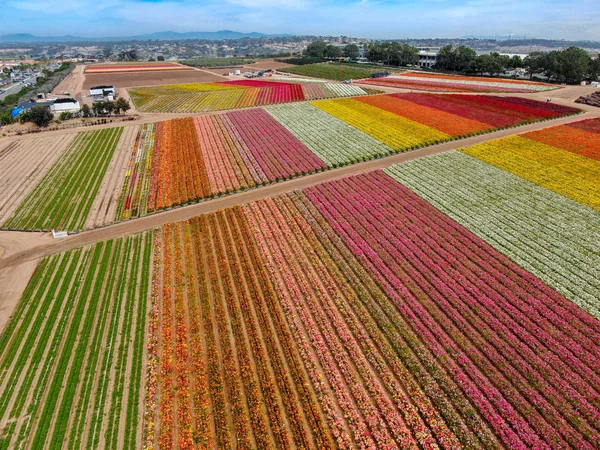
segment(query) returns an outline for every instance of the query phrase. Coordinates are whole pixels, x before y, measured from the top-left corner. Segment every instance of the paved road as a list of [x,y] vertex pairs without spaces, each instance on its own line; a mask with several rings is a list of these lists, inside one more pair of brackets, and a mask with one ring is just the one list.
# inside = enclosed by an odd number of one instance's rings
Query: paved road
[[[9,95],[18,93],[24,86],[24,84],[17,83],[15,83],[15,84],[8,88],[0,88],[1,89],[6,91],[0,95],[0,101],[5,99],[4,98]],[[29,82],[35,83],[37,79],[36,77],[32,77],[31,78],[24,80],[24,82],[22,83],[31,83]]]

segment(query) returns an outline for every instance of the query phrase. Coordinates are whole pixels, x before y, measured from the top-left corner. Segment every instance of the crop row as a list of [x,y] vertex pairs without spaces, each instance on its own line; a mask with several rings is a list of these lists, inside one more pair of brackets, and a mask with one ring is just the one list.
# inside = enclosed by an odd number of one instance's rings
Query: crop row
[[[240,447],[367,448],[596,448],[600,443],[598,401],[600,397],[599,322],[504,255],[496,242],[508,243],[530,257],[553,257],[554,277],[569,269],[563,285],[577,284],[576,290],[597,296],[595,264],[568,267],[595,238],[586,235],[584,215],[568,200],[553,203],[576,217],[581,232],[555,250],[547,236],[567,235],[568,227],[562,218],[536,208],[558,196],[520,181],[502,182],[500,171],[461,153],[454,152],[367,174],[328,183],[165,227],[156,237],[159,259],[155,259],[153,340],[149,340],[150,367],[146,446],[188,445],[191,439],[205,447],[233,448],[235,441]],[[547,251],[538,250],[545,243],[541,237],[526,244],[527,233],[538,228],[545,215]],[[473,222],[461,225],[468,210],[473,209]],[[500,191],[507,208],[495,206]],[[494,220],[486,222],[482,215],[490,213]]]
[[82,230],[107,169],[117,147],[123,128],[115,128],[79,133],[67,150],[19,206],[13,215],[2,226],[7,229],[60,230]]
[[598,381],[594,361],[572,355],[570,339],[587,348],[592,356],[597,350],[590,338],[576,339],[581,330],[571,326],[565,345],[559,332],[542,334],[542,329],[555,327],[557,320],[540,319],[536,322],[529,321],[530,298],[545,299],[537,305],[541,316],[551,317],[555,310],[570,310],[574,320],[591,335],[596,335],[599,326],[562,296],[544,286],[477,238],[390,178],[378,172],[311,188],[305,193],[365,266],[430,348],[439,351],[449,373],[462,380],[471,400],[505,444],[511,447],[525,445],[556,447],[566,445],[590,449],[598,444],[595,400]]
[[[483,96],[437,96],[417,94],[375,96],[282,105],[248,111],[234,111],[223,114],[161,122],[156,125],[156,134],[152,134],[148,125],[135,144],[124,182],[116,220],[140,216],[147,212],[234,192],[319,171],[390,155],[394,153],[493,130],[572,113],[578,110],[518,98],[502,99]],[[259,89],[262,82],[254,82],[245,89]]]
[[233,439],[237,448],[289,448],[293,442],[304,448],[332,448],[331,438],[323,422],[312,392],[304,377],[295,349],[280,312],[269,309],[277,306],[263,269],[250,263],[260,260],[250,243],[245,243],[242,237],[248,233],[246,225],[230,211],[200,218],[191,222],[165,227],[155,242],[162,258],[155,260],[155,277],[153,283],[153,315],[148,352],[150,363],[149,367],[146,426],[146,446],[160,445],[168,448],[177,440],[179,448],[191,448],[194,442],[203,447],[233,448]]
[[[579,128],[566,125],[539,132],[506,138],[462,149],[462,152],[495,166],[596,210],[600,210],[600,190],[597,182],[600,178],[600,162],[596,156],[598,152],[598,133],[587,132]],[[564,141],[556,140],[561,137]]]
[[597,244],[600,240],[597,224],[600,219],[600,213],[516,176],[461,153],[454,152],[391,167],[387,172],[403,184],[487,242],[593,315],[600,319],[600,272],[600,256],[597,250]]
[[190,112],[217,111],[310,100],[366,95],[374,91],[366,90],[358,86],[333,83],[303,83],[277,82],[250,80],[239,80],[230,82],[199,84],[187,84],[131,89],[130,94],[138,110],[148,112]]
[[146,209],[155,143],[156,133],[156,124],[147,124],[141,126],[137,134],[131,153],[126,172],[120,197],[119,198],[115,214],[117,219],[126,219],[134,217],[138,217],[146,214]]
[[147,234],[99,244],[87,249],[74,251],[44,260],[26,291],[19,307],[1,338],[3,343],[0,357],[2,394],[0,398],[1,448],[51,448],[119,448],[136,446],[141,389],[142,357],[146,316],[146,305],[151,249],[151,235]]
[[557,87],[552,85],[542,83],[530,82],[521,80],[499,79],[489,78],[426,74],[408,72],[403,74],[387,76],[389,77],[367,80],[362,80],[361,83],[376,85],[410,89],[437,90],[451,92],[502,92],[521,93],[542,92],[557,89]]
[[64,134],[58,136],[19,141],[15,141],[8,145],[0,151],[0,178],[3,182],[0,186],[0,224],[13,215],[19,204],[24,199],[43,177],[52,166],[68,148],[75,134]]

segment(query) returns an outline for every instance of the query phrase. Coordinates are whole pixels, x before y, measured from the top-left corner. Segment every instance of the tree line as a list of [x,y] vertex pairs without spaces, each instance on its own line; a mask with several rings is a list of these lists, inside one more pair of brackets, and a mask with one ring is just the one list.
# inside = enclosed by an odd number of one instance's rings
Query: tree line
[[517,55],[511,57],[494,52],[487,54],[478,55],[474,50],[466,46],[456,46],[449,45],[442,48],[438,55],[436,68],[452,71],[479,74],[500,75],[512,69],[524,68],[532,79],[536,75],[544,76],[548,81],[570,84],[577,84],[585,80],[597,80],[600,75],[600,60],[597,54],[595,58],[584,49],[577,47],[570,47],[563,50],[555,50],[547,52],[537,51],[531,53],[523,59]]
[[[531,78],[538,76],[544,77],[549,81],[558,83],[577,84],[585,80],[598,80],[600,76],[600,55],[593,56],[582,48],[573,46],[565,49],[546,52],[533,52],[524,58],[517,55],[509,56],[494,52],[478,55],[475,50],[465,45],[446,45],[440,49],[434,69],[471,74],[498,76],[515,69],[525,69]],[[364,58],[375,63],[382,63],[387,66],[408,67],[417,65],[419,61],[419,51],[416,47],[397,41],[385,41],[364,44]],[[311,42],[303,53],[304,57],[319,60],[344,58],[357,59],[360,55],[359,47],[355,44],[348,44],[343,47],[335,46],[322,41]]]

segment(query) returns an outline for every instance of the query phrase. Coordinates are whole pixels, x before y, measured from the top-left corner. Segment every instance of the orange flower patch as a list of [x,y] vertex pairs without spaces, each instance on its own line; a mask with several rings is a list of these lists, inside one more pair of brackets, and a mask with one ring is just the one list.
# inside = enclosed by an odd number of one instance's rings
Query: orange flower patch
[[524,137],[577,154],[591,158],[596,160],[600,160],[600,147],[598,144],[600,138],[598,134],[584,129],[573,127],[568,125],[564,125],[542,130],[531,132],[524,135]]
[[454,136],[458,136],[470,134],[480,131],[488,130],[492,127],[488,124],[466,118],[457,115],[421,105],[395,97],[389,96],[373,96],[357,99],[357,100],[428,126]]

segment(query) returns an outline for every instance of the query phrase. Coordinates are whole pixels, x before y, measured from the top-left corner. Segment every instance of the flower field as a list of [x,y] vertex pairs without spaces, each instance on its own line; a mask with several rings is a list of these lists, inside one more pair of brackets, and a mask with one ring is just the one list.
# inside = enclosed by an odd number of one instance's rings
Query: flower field
[[412,94],[394,94],[360,98],[343,99],[312,102],[314,106],[366,133],[395,150],[400,151],[506,127],[516,126],[542,120],[580,112],[574,108],[553,104],[548,104],[523,98],[503,98],[488,96],[429,94]]
[[[43,258],[0,340],[0,450],[21,443],[23,448],[179,448],[430,449],[565,448],[592,449],[600,447],[600,252],[600,211],[529,180],[477,157],[518,150],[511,142],[492,151],[453,151],[325,183],[157,228],[153,231]],[[295,134],[303,134],[302,113],[324,126],[343,127],[318,107],[306,104],[276,106],[253,116],[252,110],[142,125],[136,137],[125,192],[133,198],[148,196],[155,206],[202,193],[216,182],[228,187],[303,161],[293,140],[283,146],[290,154],[272,154],[271,140],[292,139],[281,123],[296,123]],[[562,153],[596,163],[598,119],[545,129],[519,137],[531,151],[550,160]],[[240,140],[266,124],[274,126],[255,134],[265,140],[255,147]],[[193,176],[176,166],[199,157],[205,168],[186,164]],[[591,170],[570,161],[559,166],[564,171]],[[544,146],[558,135],[562,138],[551,151]],[[133,212],[132,201],[124,201],[120,210]],[[425,117],[426,109],[414,108],[414,118]],[[354,137],[367,144],[373,138],[363,133]],[[252,155],[258,165],[239,165]],[[323,147],[322,156],[336,159]]]
[[599,158],[600,152],[600,119],[592,119],[587,121],[552,128],[494,141],[463,149],[461,151],[559,194],[600,211],[600,162]]
[[136,88],[128,91],[138,110],[144,112],[189,113],[226,110],[309,100],[368,95],[377,91],[359,86],[334,83],[319,83],[277,82],[258,80],[236,80],[224,82],[168,85],[163,86]]
[[524,179],[460,152],[451,152],[391,167],[385,171],[440,210],[519,264],[594,316],[600,319],[600,255],[597,244],[600,240],[600,212],[536,185]]
[[104,449],[113,448],[139,448],[141,443],[142,403],[145,394],[144,371],[145,334],[149,300],[150,270],[152,263],[152,233],[100,243],[87,249],[79,249],[45,258],[37,269],[18,307],[0,338],[0,449],[31,448],[63,449],[68,448]]
[[502,99],[486,96],[411,94],[393,94],[349,99],[329,100],[270,106],[265,108],[168,121],[142,126],[132,151],[117,209],[116,221],[141,216],[149,212],[279,181],[302,175],[363,161],[496,129],[577,113],[576,109],[519,98]]
[[3,229],[49,230],[79,230],[83,229],[108,167],[114,155],[124,129],[122,127],[78,133],[61,156],[46,172],[42,178],[19,205],[12,216],[1,225]]
[[396,75],[392,75],[382,78],[360,80],[361,84],[416,90],[446,92],[454,92],[525,93],[543,92],[557,89],[558,86],[549,84],[529,81],[498,78],[470,77],[465,76],[410,72],[406,72]]
[[85,67],[85,73],[90,74],[109,74],[139,72],[164,71],[193,70],[189,67],[175,63],[153,63],[145,64],[135,63],[133,64],[96,64]]
[[[597,393],[600,386],[596,365],[600,322],[497,250],[485,240],[444,214],[410,189],[426,191],[433,184],[426,178],[413,182],[407,174],[421,175],[421,167],[436,163],[455,176],[457,185],[477,196],[467,206],[457,193],[455,204],[467,209],[478,204],[481,211],[494,205],[479,190],[472,172],[487,176],[486,168],[452,164],[450,159],[475,161],[475,165],[488,166],[461,153],[452,153],[391,168],[389,174],[379,171],[340,180],[168,226],[156,233],[148,375],[149,385],[145,437],[147,447],[170,445],[231,448],[235,439],[245,447],[278,448],[356,448],[595,448],[600,442]],[[535,198],[529,199],[535,214],[517,218],[520,222],[554,214],[539,208]],[[598,290],[597,277],[577,281],[581,292]],[[527,246],[512,238],[525,255],[536,256],[538,240]],[[522,191],[500,191],[513,201],[523,200]],[[489,228],[507,239],[510,233],[490,224]],[[448,192],[435,186],[436,195],[446,200]],[[579,244],[572,233],[572,252]],[[393,179],[408,180],[409,188]],[[571,255],[565,253],[565,268]]]

